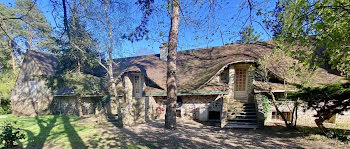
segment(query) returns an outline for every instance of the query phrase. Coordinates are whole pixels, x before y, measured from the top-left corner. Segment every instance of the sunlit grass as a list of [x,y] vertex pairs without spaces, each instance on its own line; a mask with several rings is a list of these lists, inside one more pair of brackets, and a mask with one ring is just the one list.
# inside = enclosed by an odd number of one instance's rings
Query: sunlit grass
[[51,115],[35,117],[23,117],[21,118],[10,115],[2,115],[0,118],[0,123],[3,123],[5,121],[9,121],[16,122],[15,127],[20,128],[25,135],[26,135],[26,139],[24,139],[19,142],[18,143],[24,147],[29,147],[38,148],[43,147],[46,143],[52,144],[55,146],[62,146],[63,148],[67,148],[76,147],[80,146],[84,148],[84,142],[88,141],[93,136],[100,136],[96,128],[92,125],[76,124],[75,122],[79,120],[79,117],[75,116],[63,116]]

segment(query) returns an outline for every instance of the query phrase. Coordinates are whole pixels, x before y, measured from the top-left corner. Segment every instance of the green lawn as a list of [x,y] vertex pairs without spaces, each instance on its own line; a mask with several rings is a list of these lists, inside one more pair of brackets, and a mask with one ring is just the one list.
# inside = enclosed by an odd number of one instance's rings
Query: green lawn
[[100,134],[97,129],[94,128],[95,126],[80,124],[76,124],[80,117],[74,116],[63,116],[53,115],[34,117],[28,117],[18,118],[11,115],[0,115],[0,123],[2,124],[3,122],[8,120],[14,122],[16,121],[15,127],[21,129],[26,136],[26,138],[17,143],[24,147],[35,148],[49,147],[51,145],[56,147],[60,146],[63,148],[87,148],[83,143],[95,138],[92,137],[98,137]]

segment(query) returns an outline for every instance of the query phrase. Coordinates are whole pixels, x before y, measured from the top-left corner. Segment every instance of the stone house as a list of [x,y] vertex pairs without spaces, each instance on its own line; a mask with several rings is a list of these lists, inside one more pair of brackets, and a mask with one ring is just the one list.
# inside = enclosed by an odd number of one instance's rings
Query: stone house
[[[257,71],[257,63],[258,59],[272,52],[273,44],[266,42],[261,42],[253,44],[236,44],[192,50],[179,51],[177,57],[177,84],[178,88],[177,95],[177,117],[192,119],[199,121],[206,121],[218,124],[218,126],[225,128],[257,128],[264,125],[264,121],[274,121],[279,119],[274,110],[264,115],[260,95],[266,93],[269,88],[278,96],[283,96],[284,92],[297,90],[293,85],[285,85],[286,79],[289,84],[298,84],[300,80],[286,78],[283,71],[288,68],[286,63],[287,59],[277,63],[272,63],[267,66],[270,72],[271,82],[263,82]],[[114,74],[118,79],[116,83],[119,90],[117,101],[111,101],[107,109],[108,116],[118,116],[124,125],[134,125],[138,123],[143,123],[152,120],[164,120],[166,95],[166,70],[167,48],[166,44],[162,44],[160,48],[160,54],[124,58],[115,60]],[[32,101],[26,96],[17,96],[25,92],[30,93],[29,91],[19,89],[30,80],[23,79],[24,74],[28,66],[23,65],[14,90],[12,99],[13,103],[13,107],[24,102]],[[342,81],[343,77],[333,74],[322,68],[318,68],[311,79],[313,85],[327,84]],[[51,106],[51,111],[38,113],[54,113],[52,109],[57,109],[58,105],[55,101],[63,101],[62,96],[58,96],[52,93],[46,97]],[[312,111],[299,112],[299,121],[308,120],[313,116]],[[96,99],[91,99],[90,97],[85,100],[90,113],[94,113],[95,103]],[[27,115],[22,109],[14,110],[14,115]],[[349,115],[341,116],[336,115],[336,119],[344,119],[349,121]],[[72,103],[76,103],[73,96],[70,94],[63,98],[69,98]],[[39,111],[43,111],[48,106],[46,103],[44,107],[37,106]],[[283,108],[283,112],[288,115],[291,111],[287,108]],[[28,107],[29,112],[30,110],[35,107]],[[26,57],[31,57],[30,52]],[[54,63],[50,68],[54,69]],[[47,75],[52,75],[52,73],[47,73]],[[76,104],[71,104],[74,108]],[[69,114],[69,112],[62,112]]]
[[[17,78],[15,86],[12,91],[11,96],[11,106],[12,112],[14,116],[31,116],[51,114],[66,114],[77,115],[78,111],[78,105],[76,99],[76,95],[72,93],[72,90],[68,88],[63,88],[56,90],[51,89],[48,84],[49,82],[47,78],[56,75],[56,70],[59,64],[57,57],[52,54],[30,50],[25,54],[25,56]],[[83,110],[84,114],[94,114],[95,112],[97,101],[102,97],[99,95],[91,95],[82,97],[84,102],[83,105]]]

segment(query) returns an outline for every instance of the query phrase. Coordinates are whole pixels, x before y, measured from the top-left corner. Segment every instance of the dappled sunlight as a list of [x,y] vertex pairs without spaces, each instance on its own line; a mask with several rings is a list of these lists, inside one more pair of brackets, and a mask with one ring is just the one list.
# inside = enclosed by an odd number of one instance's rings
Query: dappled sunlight
[[16,126],[22,129],[27,138],[17,143],[26,148],[119,148],[197,148],[311,148],[343,148],[347,145],[338,141],[324,137],[310,132],[305,131],[313,128],[305,127],[300,127],[301,130],[291,130],[281,126],[268,126],[263,129],[222,129],[218,127],[205,125],[191,120],[184,120],[178,119],[177,124],[177,130],[172,131],[164,129],[164,121],[150,122],[129,127],[120,128],[116,122],[108,122],[100,124],[96,123],[97,119],[93,116],[88,118],[81,118],[74,116],[64,116],[52,115],[46,116],[17,118],[10,115],[8,117],[0,118],[0,123],[6,120],[17,121]]

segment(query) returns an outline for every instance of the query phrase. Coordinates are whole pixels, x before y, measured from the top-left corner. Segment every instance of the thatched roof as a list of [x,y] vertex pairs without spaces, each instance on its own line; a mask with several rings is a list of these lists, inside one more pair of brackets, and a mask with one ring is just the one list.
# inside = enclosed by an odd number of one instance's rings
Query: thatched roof
[[31,75],[43,75],[50,76],[54,75],[56,71],[56,67],[58,66],[59,62],[58,58],[52,54],[49,53],[32,50],[27,51],[24,61],[22,62],[25,63],[26,63],[30,61],[34,63],[36,68],[39,70],[35,71],[32,71]]
[[[256,63],[259,58],[271,53],[274,46],[271,42],[259,42],[254,44],[236,44],[214,47],[190,50],[183,51],[179,51],[177,55],[177,83],[179,93],[188,94],[196,94],[194,93],[208,94],[227,92],[228,85],[223,83],[217,83],[213,84],[209,83],[210,79],[217,75],[226,67],[230,64],[237,63]],[[145,90],[146,94],[150,93],[163,94],[166,89],[166,61],[160,59],[159,54],[151,55],[125,58],[115,60],[114,73],[118,78],[127,72],[141,72],[146,75],[147,80],[152,82],[153,86],[147,86]],[[53,54],[35,51],[27,51],[27,60],[33,60],[40,71],[40,73],[35,75],[45,75],[50,76],[55,74],[55,70],[59,61]],[[282,74],[289,68],[290,64],[295,60],[290,57],[288,57],[278,62],[270,62],[268,65],[268,69],[281,80],[285,79],[290,84],[301,84],[305,79],[291,78]],[[332,74],[322,68],[318,68],[310,78],[309,81],[310,86],[317,86],[341,81],[343,78],[337,75]],[[266,84],[256,81],[257,83],[254,84],[256,89],[263,90]],[[273,85],[276,90],[280,90],[285,88],[283,84],[274,82]],[[288,89],[294,89],[294,87],[289,86]]]
[[[208,91],[227,91],[228,87],[227,84],[207,84],[207,82],[223,68],[230,64],[237,63],[256,63],[259,58],[271,53],[274,46],[273,44],[265,42],[261,42],[253,44],[236,44],[214,47],[198,49],[183,51],[179,51],[177,55],[177,83],[179,92],[199,91],[203,92]],[[166,61],[160,59],[158,54],[156,55],[150,55],[126,58],[115,60],[116,64],[114,72],[116,76],[120,76],[127,72],[141,72],[161,88],[146,88],[146,92],[161,92],[166,90]],[[290,57],[279,63],[271,62],[268,66],[269,70],[280,79],[286,79],[291,84],[295,83],[299,84],[304,80],[300,79],[291,78],[282,75],[285,70],[289,68],[289,64],[294,60]],[[325,69],[319,68],[311,79],[312,85],[327,84],[341,80],[342,80],[342,77],[328,73]],[[273,83],[277,90],[282,86],[283,84]]]

